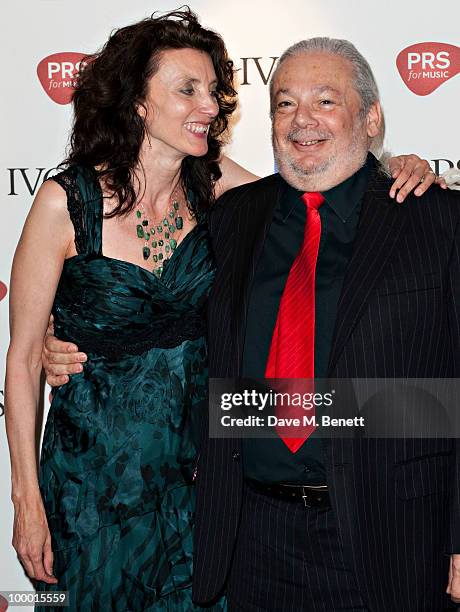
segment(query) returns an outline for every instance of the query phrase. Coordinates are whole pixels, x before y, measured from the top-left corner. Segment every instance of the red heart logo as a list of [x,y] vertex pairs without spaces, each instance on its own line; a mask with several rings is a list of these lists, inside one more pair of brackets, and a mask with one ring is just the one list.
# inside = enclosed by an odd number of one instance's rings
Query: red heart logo
[[7,294],[7,288],[5,284],[0,281],[0,302]]
[[55,102],[62,105],[70,104],[77,77],[79,70],[83,69],[88,60],[83,61],[86,57],[84,53],[68,52],[63,52],[50,55],[41,60],[37,67],[37,72],[40,82],[48,96]]
[[5,612],[8,608],[8,603],[6,599],[1,595],[0,596],[0,612]]
[[397,56],[396,64],[401,77],[405,84],[414,94],[421,96],[429,95],[444,83],[460,72],[460,47],[446,43],[430,42],[425,42],[412,45],[402,50]]

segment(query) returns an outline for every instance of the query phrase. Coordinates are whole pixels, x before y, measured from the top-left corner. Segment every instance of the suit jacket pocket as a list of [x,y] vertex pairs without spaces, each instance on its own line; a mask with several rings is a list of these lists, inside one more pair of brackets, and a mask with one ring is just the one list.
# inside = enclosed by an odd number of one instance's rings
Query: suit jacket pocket
[[442,287],[442,279],[440,273],[434,273],[432,274],[407,276],[401,277],[383,278],[377,290],[378,295],[388,295],[396,293],[402,293],[435,289]]
[[444,493],[448,492],[451,485],[451,478],[454,457],[452,453],[443,453],[445,454],[434,455],[417,458],[396,466],[394,472],[397,497],[407,500],[428,495]]

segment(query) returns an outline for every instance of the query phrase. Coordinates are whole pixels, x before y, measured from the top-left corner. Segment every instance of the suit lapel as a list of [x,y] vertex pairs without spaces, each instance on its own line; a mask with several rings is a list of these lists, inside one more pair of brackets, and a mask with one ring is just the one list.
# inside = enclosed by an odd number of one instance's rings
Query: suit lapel
[[256,268],[272,219],[274,209],[283,193],[283,183],[279,176],[275,175],[272,179],[263,184],[258,192],[250,191],[248,198],[238,207],[235,219],[235,239],[232,278],[232,335],[235,340],[235,353],[237,372],[240,373],[244,342],[249,294]]
[[338,306],[336,321],[329,363],[329,373],[332,373],[343,350],[346,342],[363,313],[399,238],[404,229],[407,218],[407,206],[398,204],[388,196],[390,182],[377,165],[372,171],[364,199],[352,257],[348,266]]

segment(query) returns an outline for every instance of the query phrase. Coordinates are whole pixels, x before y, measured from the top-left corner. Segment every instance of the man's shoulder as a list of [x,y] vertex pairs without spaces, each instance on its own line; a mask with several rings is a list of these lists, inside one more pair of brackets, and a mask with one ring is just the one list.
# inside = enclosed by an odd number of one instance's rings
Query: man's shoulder
[[[434,218],[441,222],[446,221],[450,224],[460,222],[460,192],[448,189],[443,189],[437,185],[432,185],[422,196],[416,197],[411,193],[402,206],[407,203],[408,207],[419,214],[424,215],[427,223],[433,222]],[[424,214],[428,206],[431,214],[428,216]]]
[[[460,191],[440,188],[438,185],[431,185],[423,195],[418,197],[414,195],[413,191],[408,195],[403,203],[397,206],[404,208],[409,212],[409,216],[423,216],[428,222],[428,218],[425,212],[428,206],[432,214],[433,212],[439,220],[449,218],[450,222],[460,217]],[[389,193],[391,186],[394,181],[381,164],[377,162],[370,175],[366,191],[367,194],[377,194],[380,199],[384,198],[391,204],[396,205],[395,201],[390,198]]]
[[208,227],[212,237],[217,232],[221,235],[227,231],[235,221],[235,216],[241,211],[247,210],[260,211],[266,210],[265,204],[267,200],[276,200],[280,189],[284,182],[282,178],[277,173],[258,180],[230,189],[218,198],[214,205],[210,208],[208,216]]
[[215,207],[217,208],[223,206],[230,206],[234,207],[240,205],[248,200],[259,196],[279,187],[283,181],[279,174],[273,174],[249,183],[244,184],[233,188],[227,191],[216,200]]

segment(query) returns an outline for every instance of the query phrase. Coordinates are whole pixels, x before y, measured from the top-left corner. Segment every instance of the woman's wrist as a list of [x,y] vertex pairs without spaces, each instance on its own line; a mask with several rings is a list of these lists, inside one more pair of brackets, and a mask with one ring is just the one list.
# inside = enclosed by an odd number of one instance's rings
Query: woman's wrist
[[34,506],[34,505],[42,507],[43,505],[41,494],[38,486],[25,489],[17,489],[12,491],[11,499],[15,508],[25,505],[30,506]]

